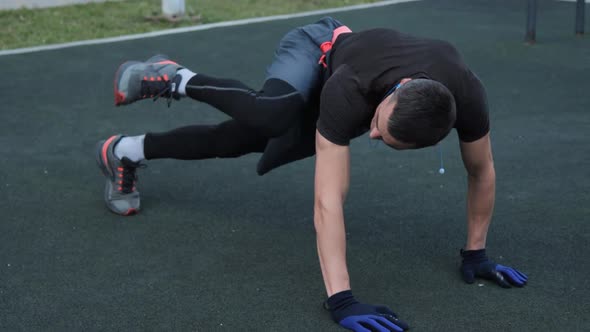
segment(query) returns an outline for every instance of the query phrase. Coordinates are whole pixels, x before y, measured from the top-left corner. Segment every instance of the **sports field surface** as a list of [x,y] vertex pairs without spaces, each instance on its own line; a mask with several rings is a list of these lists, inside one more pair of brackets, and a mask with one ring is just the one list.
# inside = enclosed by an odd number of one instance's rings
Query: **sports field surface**
[[[0,331],[341,331],[321,307],[325,294],[316,252],[313,222],[313,158],[290,164],[259,178],[255,172],[258,154],[238,159],[191,162],[168,160],[154,161],[139,171],[142,212],[134,217],[120,217],[109,212],[102,201],[104,180],[94,161],[94,143],[115,133],[136,134],[169,130],[182,125],[221,122],[226,116],[210,107],[187,99],[173,103],[142,101],[126,107],[114,108],[112,80],[117,65],[128,59],[144,59],[161,52],[197,72],[236,78],[258,88],[279,38],[290,29],[319,19],[321,15],[239,25],[149,38],[28,53],[0,56]],[[416,331],[589,331],[590,173],[590,38],[573,36],[574,3],[543,0],[539,7],[538,44],[524,46],[525,0],[427,0],[332,14],[354,30],[384,26],[452,42],[488,88],[497,183],[496,207],[487,252],[499,263],[515,267],[530,275],[529,284],[524,289],[503,289],[488,282],[466,285],[459,276],[459,250],[464,243],[466,178],[454,132],[442,142],[446,173],[440,176],[438,149],[397,152],[362,137],[352,142],[351,185],[346,207],[349,269],[355,294],[361,301],[387,304]]]

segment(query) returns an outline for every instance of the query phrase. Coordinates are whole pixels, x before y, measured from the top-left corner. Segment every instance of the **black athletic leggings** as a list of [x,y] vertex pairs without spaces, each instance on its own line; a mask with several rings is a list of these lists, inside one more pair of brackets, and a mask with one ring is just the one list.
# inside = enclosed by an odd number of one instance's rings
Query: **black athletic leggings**
[[263,152],[269,139],[281,135],[287,131],[296,118],[297,114],[305,107],[303,98],[290,84],[278,79],[270,79],[265,82],[261,91],[255,91],[238,81],[230,79],[221,79],[199,74],[190,79],[186,88],[187,96],[210,105],[229,115],[232,119],[216,125],[195,125],[178,128],[164,133],[147,133],[144,142],[144,152],[146,159],[170,158],[186,160],[194,160],[210,158],[227,158],[236,157],[253,152]]

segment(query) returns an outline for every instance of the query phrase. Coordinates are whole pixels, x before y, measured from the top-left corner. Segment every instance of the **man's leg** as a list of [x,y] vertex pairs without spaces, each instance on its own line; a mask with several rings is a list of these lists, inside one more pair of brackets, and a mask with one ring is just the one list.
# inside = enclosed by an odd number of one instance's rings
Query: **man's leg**
[[205,126],[197,125],[180,128],[164,133],[152,133],[131,137],[116,135],[100,142],[97,147],[97,162],[103,173],[107,178],[105,189],[105,201],[110,210],[120,215],[129,215],[137,213],[140,207],[140,197],[135,187],[136,171],[143,159],[170,158],[188,160],[237,157],[252,152],[263,152],[270,137],[279,136],[288,130],[296,116],[304,106],[303,97],[290,85],[281,79],[270,79],[265,82],[262,90],[256,91],[236,80],[220,79],[200,74],[196,74],[163,56],[157,55],[144,62],[130,61],[120,66],[115,75],[115,105],[126,105],[142,99],[159,97],[179,99],[186,95],[211,105],[230,115],[234,119],[215,126]]
[[244,126],[234,120],[230,120],[217,125],[197,125],[178,128],[168,132],[160,133],[149,133],[137,136],[129,136],[115,135],[98,143],[96,149],[96,160],[106,179],[104,198],[108,208],[115,213],[122,215],[131,215],[137,213],[140,208],[140,196],[135,186],[137,179],[136,170],[141,166],[140,162],[145,159],[151,159],[170,158],[186,160],[194,160],[210,158],[226,158],[237,157],[248,153],[264,151],[268,138],[260,135],[254,130]]
[[196,100],[207,103],[228,115],[241,124],[254,129],[262,136],[271,137],[276,137],[284,134],[293,123],[298,115],[305,106],[303,96],[288,83],[280,79],[272,78],[265,81],[261,91],[256,91],[237,80],[217,78],[201,74],[196,74],[186,83],[186,95]]
[[183,127],[162,133],[149,133],[145,135],[143,150],[146,159],[155,159],[170,158],[182,160],[197,160],[213,158],[232,158],[237,157],[254,152],[263,152],[267,142],[268,138],[258,134],[256,131],[242,125],[235,120],[229,120],[217,125],[196,125]]
[[284,80],[276,78],[266,80],[261,90],[257,91],[236,80],[215,78],[204,74],[197,74],[162,55],[156,55],[144,62],[134,61],[128,61],[121,65],[115,74],[115,105],[126,105],[142,99],[156,99],[161,97],[168,98],[169,101],[187,96],[199,101],[207,103],[225,113],[245,126],[255,129],[262,135],[268,137],[276,137],[286,132],[298,113],[304,108],[304,97],[291,85]]

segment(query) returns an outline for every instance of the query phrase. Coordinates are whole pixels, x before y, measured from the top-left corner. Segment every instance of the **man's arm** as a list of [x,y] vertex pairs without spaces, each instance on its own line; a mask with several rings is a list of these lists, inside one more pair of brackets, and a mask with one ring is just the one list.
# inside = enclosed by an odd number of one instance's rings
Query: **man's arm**
[[316,131],[316,159],[315,180],[314,223],[317,235],[317,248],[323,277],[328,297],[350,288],[349,276],[346,263],[346,243],[343,207],[349,185],[350,155],[348,146],[337,145],[329,141]]
[[477,141],[469,143],[461,142],[461,151],[464,164],[468,174],[467,220],[468,226],[467,242],[461,253],[463,259],[461,270],[464,281],[472,284],[477,277],[496,281],[501,286],[507,288],[512,286],[523,287],[527,282],[529,277],[514,268],[494,263],[486,256],[486,239],[493,212],[495,196],[495,173],[491,148],[489,133]]
[[486,239],[489,226],[491,222],[494,207],[495,195],[495,173],[489,133],[478,140],[469,143],[461,142],[460,145],[463,162],[467,171],[468,177],[467,212],[467,221],[468,227],[467,242],[464,248],[466,250],[471,250],[484,249],[486,246]]
[[333,320],[341,326],[355,332],[366,331],[404,331],[408,329],[408,325],[399,319],[391,309],[385,306],[375,306],[357,301],[352,294],[346,262],[346,241],[343,208],[349,185],[350,165],[350,155],[348,146],[340,146],[329,141],[316,130],[316,163],[314,213],[314,222],[317,235],[317,245],[319,258],[328,298],[324,305],[330,312]]

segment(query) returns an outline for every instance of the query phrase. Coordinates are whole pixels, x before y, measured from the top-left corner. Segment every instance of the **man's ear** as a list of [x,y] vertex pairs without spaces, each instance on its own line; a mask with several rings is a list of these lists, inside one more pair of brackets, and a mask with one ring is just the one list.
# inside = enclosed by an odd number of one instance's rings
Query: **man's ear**
[[412,78],[403,78],[400,82],[400,84],[404,84],[412,80]]

